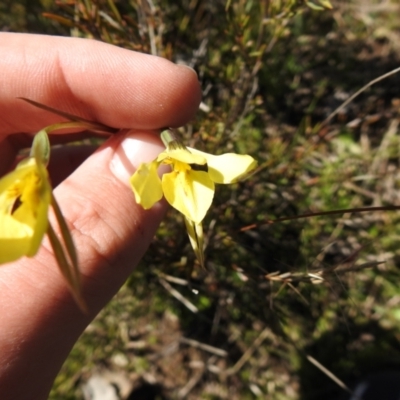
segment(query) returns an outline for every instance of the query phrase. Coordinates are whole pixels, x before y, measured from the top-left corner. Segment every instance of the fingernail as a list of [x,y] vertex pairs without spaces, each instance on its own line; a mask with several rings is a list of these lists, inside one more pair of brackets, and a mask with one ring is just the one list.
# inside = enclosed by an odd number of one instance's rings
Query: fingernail
[[185,68],[186,70],[190,70],[192,74],[193,74],[198,78],[197,72],[191,67],[189,65],[182,63],[177,63],[179,64],[175,64],[179,67]]
[[129,186],[129,179],[133,174],[142,162],[152,162],[164,148],[157,134],[153,133],[133,132],[131,131],[127,133],[121,133],[122,138],[119,137],[115,139],[120,142],[116,143],[115,150],[110,165],[110,169],[117,178]]

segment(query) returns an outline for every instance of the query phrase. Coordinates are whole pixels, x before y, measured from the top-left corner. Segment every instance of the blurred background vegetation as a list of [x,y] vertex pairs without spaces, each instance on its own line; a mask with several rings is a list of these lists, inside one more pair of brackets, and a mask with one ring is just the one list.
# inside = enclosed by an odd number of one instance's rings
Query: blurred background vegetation
[[260,162],[256,173],[244,182],[217,188],[216,199],[205,221],[207,272],[199,269],[189,244],[181,216],[171,209],[142,263],[123,288],[87,329],[74,348],[54,384],[50,399],[84,399],[82,389],[94,374],[114,383],[121,399],[345,399],[346,392],[315,364],[319,363],[350,387],[360,378],[374,372],[400,369],[399,320],[400,215],[398,211],[352,212],[268,224],[269,220],[312,212],[358,207],[400,205],[400,140],[399,136],[400,76],[396,74],[370,87],[327,122],[322,122],[353,93],[373,79],[399,66],[400,54],[400,1],[331,1],[332,10],[325,1],[283,0],[57,0],[4,0],[0,2],[0,28],[4,31],[40,33],[92,38],[190,65],[197,71],[203,90],[203,102],[196,119],[180,130],[186,144],[217,154],[230,151],[250,154]]

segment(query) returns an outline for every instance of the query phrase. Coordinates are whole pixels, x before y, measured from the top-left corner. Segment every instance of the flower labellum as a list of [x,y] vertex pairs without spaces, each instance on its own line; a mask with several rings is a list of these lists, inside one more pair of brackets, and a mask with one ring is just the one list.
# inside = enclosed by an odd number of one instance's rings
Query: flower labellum
[[[199,263],[204,267],[204,237],[201,223],[212,203],[215,190],[215,183],[222,184],[235,183],[256,167],[256,162],[251,156],[228,153],[217,156],[202,152],[185,146],[178,141],[171,130],[166,130],[161,133],[161,137],[167,149],[159,154],[155,160],[149,163],[142,163],[130,179],[131,186],[135,196],[136,201],[146,209],[150,208],[164,196],[171,205],[184,215],[188,234]],[[171,172],[166,173],[160,178],[158,174],[158,167],[162,164],[171,166]]]

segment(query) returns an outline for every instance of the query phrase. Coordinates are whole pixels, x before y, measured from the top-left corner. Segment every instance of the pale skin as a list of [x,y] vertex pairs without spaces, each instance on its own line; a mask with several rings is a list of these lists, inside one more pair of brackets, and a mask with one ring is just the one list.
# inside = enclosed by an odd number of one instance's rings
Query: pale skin
[[[127,177],[132,174],[141,162],[150,161],[164,148],[158,138],[159,128],[183,125],[194,117],[200,101],[201,93],[196,74],[191,70],[156,57],[140,54],[91,40],[7,33],[0,33],[0,177],[12,168],[18,151],[30,141],[26,139],[39,129],[64,119],[21,101],[16,97],[25,97],[82,117],[114,127],[130,129],[112,137],[93,154],[91,148],[62,148],[53,153],[50,166],[54,185],[59,183],[54,193],[75,239],[83,278],[83,295],[89,311],[86,315],[77,307],[59,271],[47,241],[34,258],[23,258],[15,262],[0,266],[0,399],[46,399],[56,376],[72,347],[84,329],[118,290],[146,251],[165,212],[166,206],[163,201],[146,211],[136,204]],[[127,135],[131,138],[127,153],[122,152],[120,144]],[[64,133],[55,133],[58,142],[66,141],[69,136]]]

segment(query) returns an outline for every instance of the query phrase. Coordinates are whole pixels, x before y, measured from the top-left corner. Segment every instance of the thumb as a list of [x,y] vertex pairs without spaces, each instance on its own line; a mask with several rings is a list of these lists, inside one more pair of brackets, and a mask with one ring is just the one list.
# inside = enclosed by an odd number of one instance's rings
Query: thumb
[[[112,296],[130,274],[147,249],[166,210],[166,204],[161,202],[148,211],[137,205],[128,179],[142,162],[152,161],[164,148],[156,133],[135,130],[121,132],[112,138],[90,157],[67,179],[56,189],[55,194],[66,219],[72,227],[72,232],[76,245],[82,271],[87,283],[83,282],[83,287],[90,286],[90,291],[101,292],[105,298]],[[97,304],[92,305],[97,308]]]

